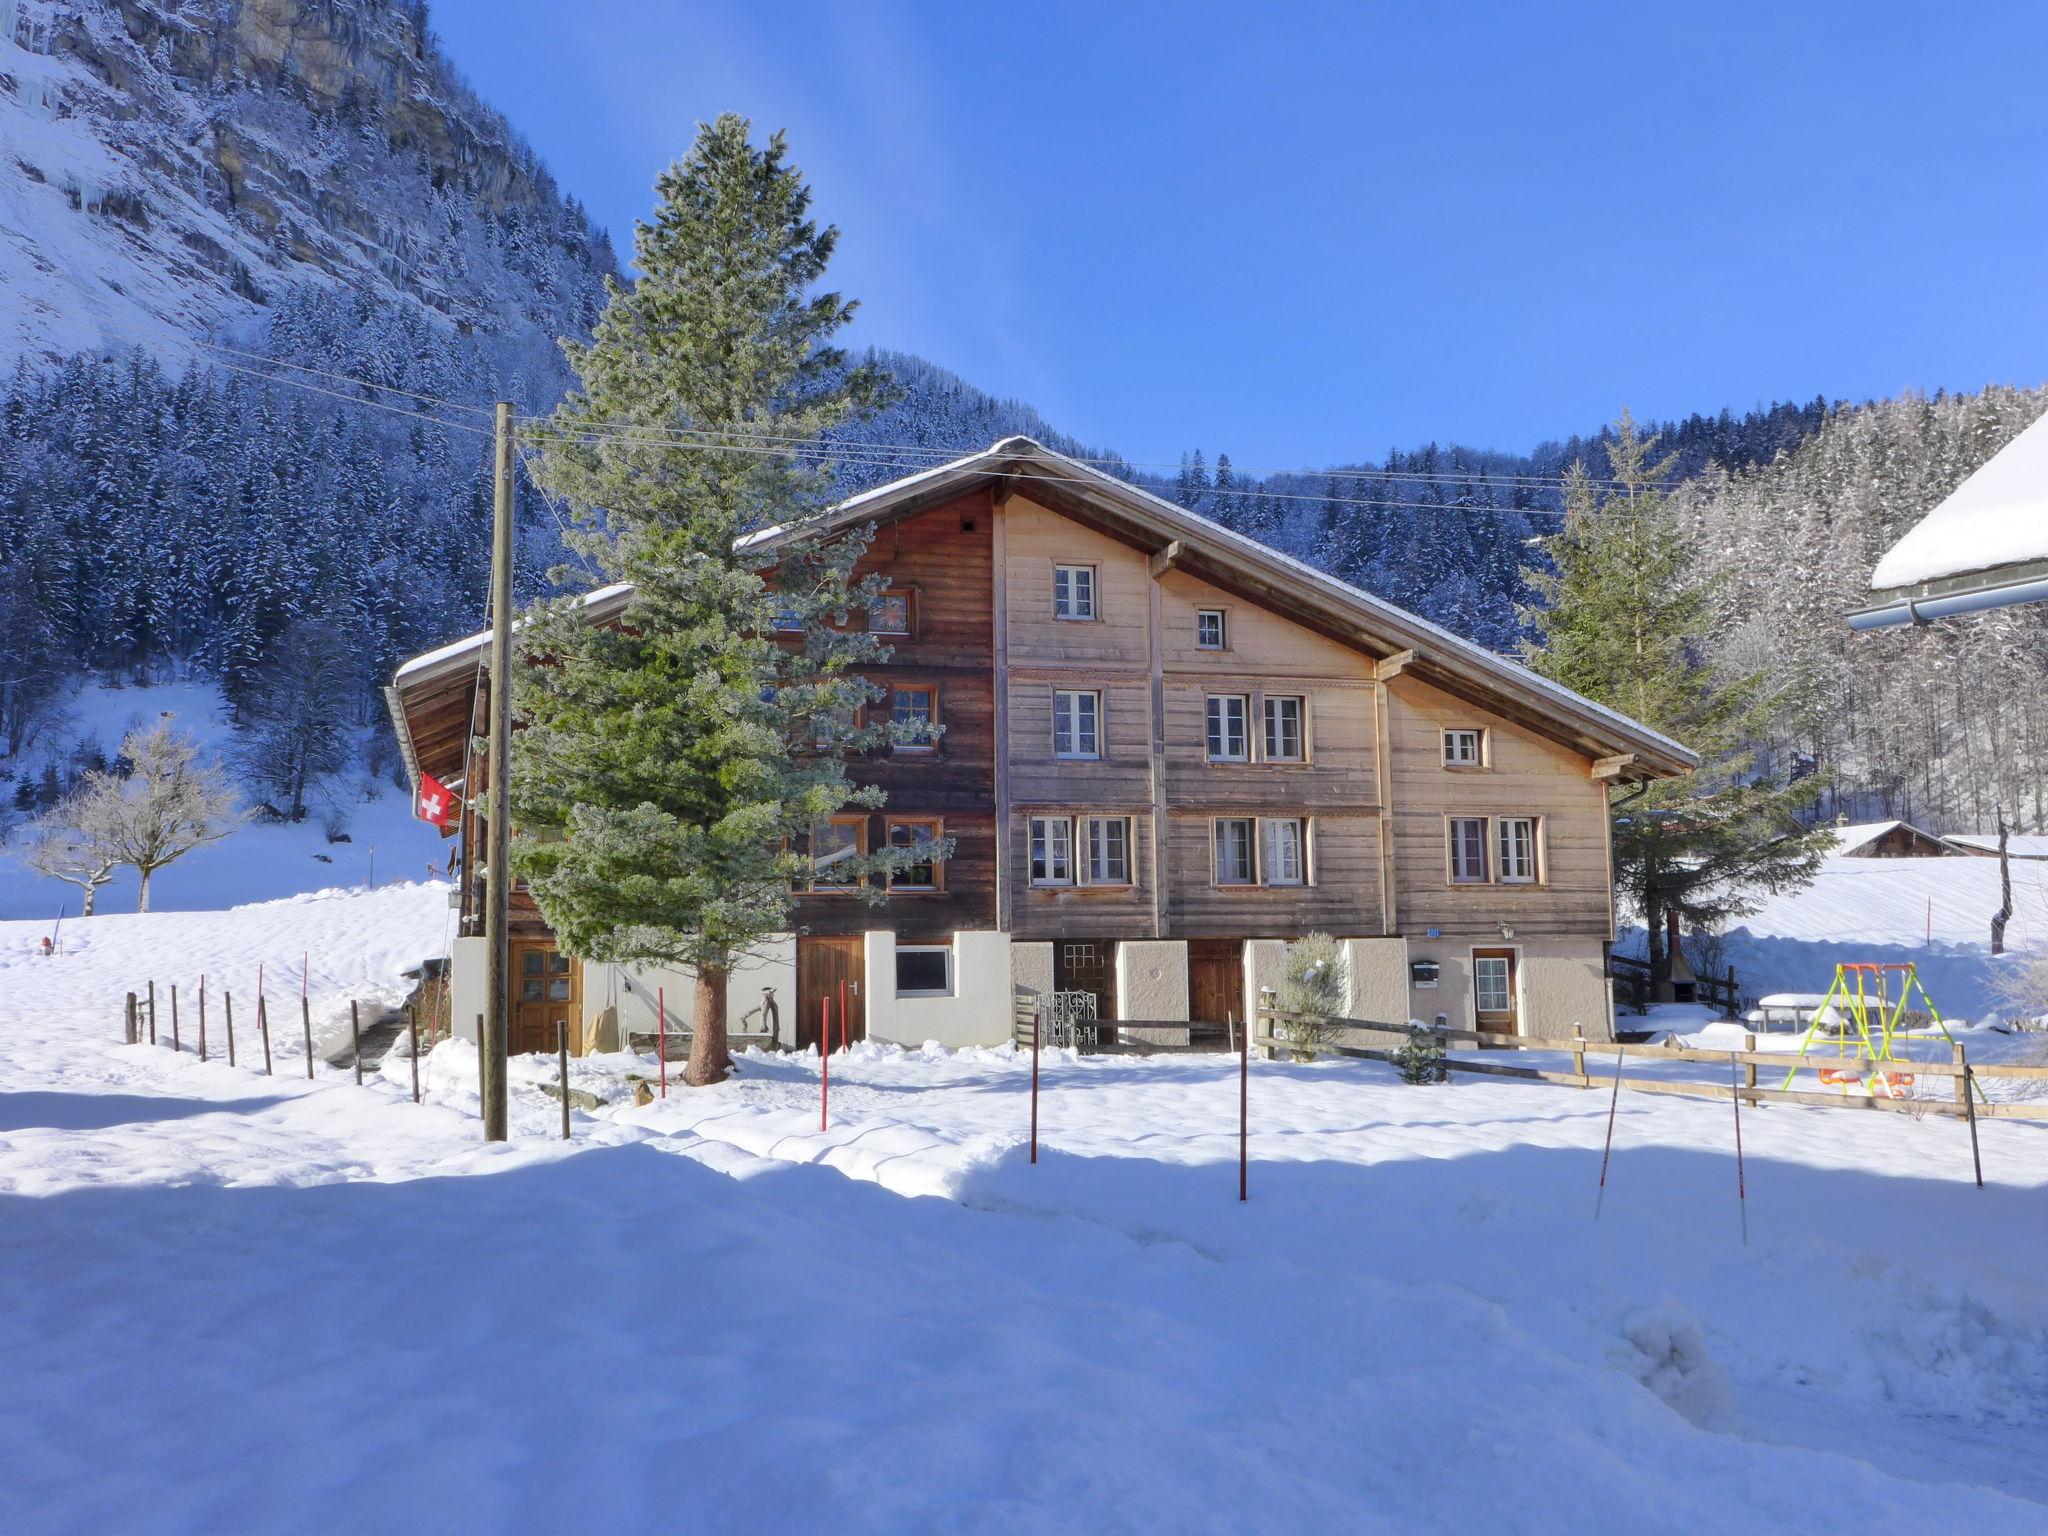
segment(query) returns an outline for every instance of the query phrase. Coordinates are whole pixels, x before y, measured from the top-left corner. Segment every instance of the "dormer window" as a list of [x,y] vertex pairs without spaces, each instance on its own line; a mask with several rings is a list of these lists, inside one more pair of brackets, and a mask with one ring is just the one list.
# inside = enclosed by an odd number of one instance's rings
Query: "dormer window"
[[1484,751],[1484,732],[1476,728],[1446,728],[1442,734],[1442,760],[1444,766],[1452,768],[1476,768],[1482,766]]

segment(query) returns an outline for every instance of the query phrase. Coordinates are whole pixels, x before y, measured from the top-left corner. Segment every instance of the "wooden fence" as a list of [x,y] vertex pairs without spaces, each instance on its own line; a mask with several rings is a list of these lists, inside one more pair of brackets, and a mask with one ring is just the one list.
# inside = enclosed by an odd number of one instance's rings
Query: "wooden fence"
[[[1624,1089],[1725,1101],[1738,1094],[1747,1105],[1777,1102],[1970,1118],[2048,1119],[2048,1101],[2000,1102],[1969,1094],[1970,1086],[1987,1081],[2048,1081],[2048,1065],[1969,1064],[1964,1046],[1953,1044],[1951,1061],[1874,1063],[1864,1057],[1756,1051],[1754,1035],[1745,1035],[1745,1049],[1732,1051],[1558,1037],[1530,1037],[1423,1026],[1423,1031],[1445,1049],[1455,1046],[1566,1053],[1573,1057],[1570,1071],[1446,1056],[1443,1065],[1449,1072],[1547,1082],[1582,1088],[1612,1085],[1614,1076],[1589,1072],[1588,1056],[1611,1063]],[[1873,1095],[1763,1086],[1759,1078],[1822,1068],[1866,1076],[1872,1069],[1954,1081],[1950,1099]],[[1387,1061],[1409,1036],[1409,1026],[1371,1021],[1332,1019],[1316,1052]],[[1728,1083],[1628,1075],[1622,1067],[1631,1058],[1662,1062],[1706,1062],[1728,1070]],[[1270,1053],[1301,1049],[1274,1029],[1306,1016],[1261,1008],[1254,1044]],[[1383,1045],[1342,1038],[1345,1033],[1389,1040]]]
[[[1610,953],[1608,968],[1614,987],[1616,1005],[1646,1015],[1655,999],[1652,973],[1648,961]],[[1743,1001],[1735,970],[1731,964],[1724,976],[1698,975],[1691,984],[1692,997],[1677,999],[1715,1007],[1730,1019],[1740,1015]]]

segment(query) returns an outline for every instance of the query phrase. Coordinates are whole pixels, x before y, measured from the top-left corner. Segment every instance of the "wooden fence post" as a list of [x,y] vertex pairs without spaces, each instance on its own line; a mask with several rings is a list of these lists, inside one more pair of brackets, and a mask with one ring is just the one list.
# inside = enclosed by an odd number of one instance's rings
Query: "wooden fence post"
[[351,1024],[354,1053],[354,1080],[359,1087],[362,1083],[362,1066],[360,1040],[359,1009],[358,1001],[351,998]]
[[273,1062],[267,1020],[267,1001],[264,993],[259,989],[257,1016],[264,1050],[265,1076],[273,1075]]
[[306,1076],[310,1082],[314,1077],[312,1041],[310,1027],[310,1010],[309,997],[302,991],[302,1024],[306,1063]]
[[153,979],[147,983],[147,1010],[149,1043],[154,1046],[157,1042],[155,989]]
[[131,991],[126,995],[124,1015],[124,1042],[131,1045],[139,1043],[140,1035],[140,1028],[138,1020],[138,1003],[137,994]]
[[232,1007],[232,997],[231,990],[224,990],[223,1001],[228,1065],[232,1068],[236,1063]]
[[177,983],[172,983],[170,993],[171,1030],[174,1053],[181,1052],[181,1045]]
[[1976,1186],[1981,1189],[1983,1185],[1981,1161],[1971,1069],[1964,1054],[1964,1048],[1959,1043],[1955,1047],[1956,1059],[1962,1070],[1958,1080],[1963,1094],[1966,1114],[1970,1133]]
[[1581,1026],[1575,1023],[1573,1030],[1573,1071],[1580,1079],[1580,1087],[1589,1089],[1591,1085],[1586,1071],[1585,1052],[1585,1042]]
[[[1954,1094],[1956,1102],[1959,1106],[1966,1105],[1969,1097],[1968,1085],[1964,1073],[1960,1069],[1954,1079]],[[1965,1068],[1966,1063],[1965,1048],[1958,1042],[1951,1041],[1952,1055],[1952,1062],[1959,1069]]]
[[207,1059],[207,1031],[205,977],[201,975],[198,997],[198,1055],[203,1064]]
[[571,1140],[571,1109],[569,1095],[568,1052],[565,1020],[557,1019],[558,1054],[562,1108],[562,1140]]
[[417,1014],[409,1011],[408,1016],[411,1051],[411,1070],[413,1103],[418,1104],[420,1100],[418,1034]]
[[[1756,1063],[1749,1059],[1745,1064],[1743,1086],[1750,1090],[1756,1089],[1758,1081]],[[1751,1055],[1757,1050],[1755,1034],[1746,1032],[1744,1036],[1743,1050],[1746,1055]],[[1751,1102],[1752,1108],[1758,1107],[1759,1102],[1752,1097]]]

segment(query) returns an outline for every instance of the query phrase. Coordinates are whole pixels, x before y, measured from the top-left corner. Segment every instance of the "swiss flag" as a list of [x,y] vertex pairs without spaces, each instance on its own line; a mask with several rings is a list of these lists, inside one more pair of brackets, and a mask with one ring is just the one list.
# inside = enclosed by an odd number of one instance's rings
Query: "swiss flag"
[[454,798],[448,789],[432,776],[422,773],[416,797],[415,808],[416,817],[444,830],[455,808]]

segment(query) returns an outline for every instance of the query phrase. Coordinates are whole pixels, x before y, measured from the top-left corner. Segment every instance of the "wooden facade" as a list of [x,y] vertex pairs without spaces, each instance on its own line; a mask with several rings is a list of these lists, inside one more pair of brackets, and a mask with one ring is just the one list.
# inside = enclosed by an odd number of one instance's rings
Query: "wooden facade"
[[[934,750],[889,750],[855,765],[853,777],[884,789],[886,808],[858,816],[864,847],[935,832],[954,842],[928,889],[894,891],[878,906],[842,892],[805,892],[793,907],[798,993],[868,985],[855,936],[882,929],[910,947],[992,930],[1050,951],[1049,967],[1113,1011],[1118,945],[1183,944],[1190,1006],[1214,1009],[1243,992],[1247,943],[1323,930],[1345,937],[1454,937],[1460,965],[1519,934],[1508,974],[1520,974],[1523,941],[1554,941],[1598,956],[1612,926],[1607,807],[1610,786],[1685,771],[1686,750],[1406,614],[1035,444],[1016,440],[850,500],[838,515],[876,528],[858,571],[888,580],[891,657],[873,671],[886,711],[901,692],[942,726]],[[391,696],[410,767],[464,789],[463,744],[480,714],[476,651],[456,646],[402,669]],[[624,597],[598,594],[591,615],[602,623]],[[539,918],[524,902],[515,920],[529,933]]]

